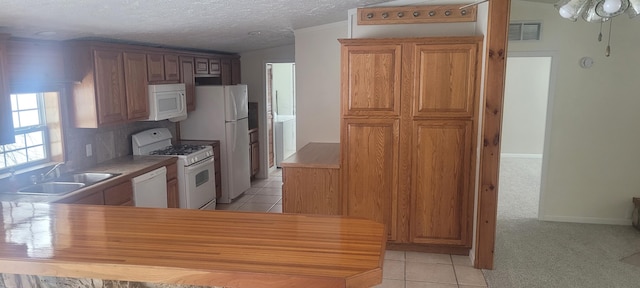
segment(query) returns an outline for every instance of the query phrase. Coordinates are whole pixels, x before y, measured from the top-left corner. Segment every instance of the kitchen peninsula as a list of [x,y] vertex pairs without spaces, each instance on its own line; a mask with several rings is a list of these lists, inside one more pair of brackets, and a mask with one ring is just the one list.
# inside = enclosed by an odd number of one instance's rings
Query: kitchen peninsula
[[39,277],[72,277],[80,283],[87,278],[113,280],[176,284],[162,286],[193,285],[260,288],[265,287],[371,287],[381,282],[386,237],[382,225],[368,220],[335,216],[322,216],[215,211],[61,204],[0,202],[0,219],[4,224],[0,228],[0,273],[5,273],[3,279],[31,277],[18,275],[39,275],[28,279],[38,281]]

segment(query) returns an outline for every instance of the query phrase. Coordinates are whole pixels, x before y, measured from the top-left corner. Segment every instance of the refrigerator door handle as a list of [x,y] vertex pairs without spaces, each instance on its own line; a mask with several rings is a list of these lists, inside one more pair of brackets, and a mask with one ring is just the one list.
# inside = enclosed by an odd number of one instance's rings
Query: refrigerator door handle
[[232,87],[224,87],[227,89],[226,93],[229,101],[232,103],[233,107],[233,120],[237,120],[238,118],[238,112],[236,100],[237,96],[234,94],[232,89],[230,88]]
[[238,122],[234,121],[228,123],[232,126],[231,130],[233,134],[232,137],[232,151],[235,152],[237,144],[237,136],[238,138],[237,131],[237,123]]

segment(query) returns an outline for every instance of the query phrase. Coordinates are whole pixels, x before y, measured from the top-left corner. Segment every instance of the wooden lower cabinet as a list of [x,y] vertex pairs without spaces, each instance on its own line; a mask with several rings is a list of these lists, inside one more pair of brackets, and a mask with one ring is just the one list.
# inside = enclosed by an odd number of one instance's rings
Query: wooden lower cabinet
[[127,206],[134,206],[133,193],[133,187],[131,181],[126,181],[117,185],[104,189],[104,205]]
[[[96,192],[84,197],[69,203],[77,204],[96,205],[104,205],[104,195],[102,191],[96,191]],[[68,203],[63,201],[62,201],[62,203]]]
[[340,178],[339,168],[317,168],[295,167],[283,167],[283,185],[282,189],[283,197],[283,213],[296,213],[313,214],[336,215],[342,215],[341,209]]
[[413,122],[412,180],[410,217],[411,221],[410,238],[410,243],[458,245],[467,245],[471,243],[471,233],[473,202],[473,194],[468,192],[472,184],[470,172],[473,171],[470,146],[472,141],[472,134],[473,122],[461,120],[422,120]]
[[342,151],[342,177],[343,209],[344,215],[368,218],[386,225],[388,240],[395,240],[397,232],[396,226],[397,222],[398,170],[399,119],[344,119]]
[[167,171],[166,176],[167,182],[167,208],[179,208],[179,191],[177,175],[177,164],[175,163],[170,165],[166,166]]

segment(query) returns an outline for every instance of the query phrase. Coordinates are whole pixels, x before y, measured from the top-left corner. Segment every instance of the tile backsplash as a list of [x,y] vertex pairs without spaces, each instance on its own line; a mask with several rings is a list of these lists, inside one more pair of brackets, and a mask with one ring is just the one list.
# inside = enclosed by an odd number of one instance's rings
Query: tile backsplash
[[[87,168],[99,163],[123,156],[132,154],[131,135],[148,129],[157,128],[168,128],[174,136],[174,144],[176,139],[176,123],[165,120],[156,122],[148,121],[143,121],[105,127],[95,129],[77,128],[69,127],[65,129],[65,148],[68,168],[76,170]],[[92,156],[86,157],[86,145],[91,143],[92,149]]]

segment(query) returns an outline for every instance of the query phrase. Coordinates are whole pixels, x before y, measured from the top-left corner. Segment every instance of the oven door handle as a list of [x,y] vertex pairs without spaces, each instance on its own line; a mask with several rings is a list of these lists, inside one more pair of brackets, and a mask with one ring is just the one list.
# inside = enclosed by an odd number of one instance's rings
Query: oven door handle
[[214,157],[210,157],[209,159],[202,161],[190,166],[185,167],[186,172],[191,172],[191,171],[199,169],[205,166],[209,165],[214,162]]

